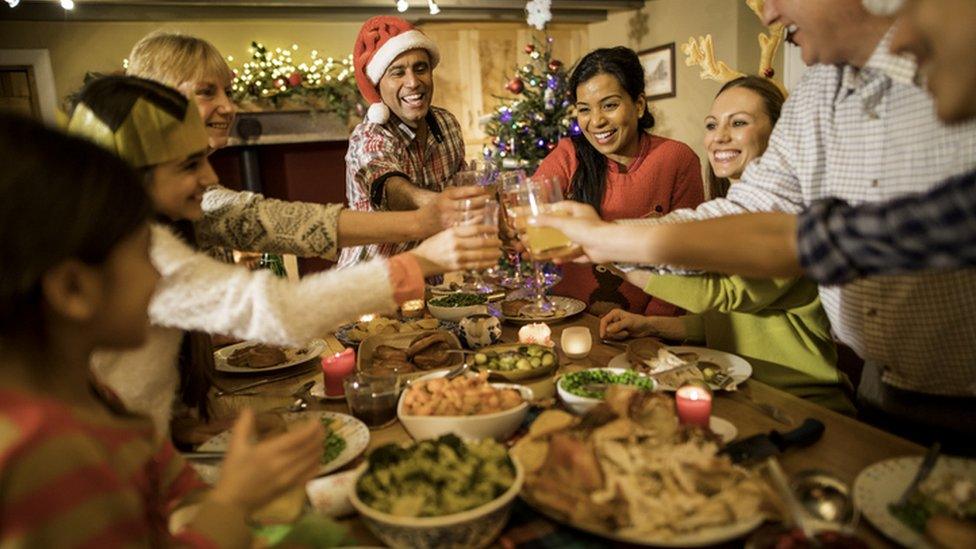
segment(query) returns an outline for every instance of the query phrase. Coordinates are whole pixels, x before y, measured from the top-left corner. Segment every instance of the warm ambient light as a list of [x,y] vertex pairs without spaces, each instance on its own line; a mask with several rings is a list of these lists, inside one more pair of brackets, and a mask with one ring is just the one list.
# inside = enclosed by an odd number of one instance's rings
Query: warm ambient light
[[75,6],[75,2],[72,0],[60,0],[60,4],[63,9],[68,10],[73,10]]
[[578,359],[585,358],[590,352],[592,345],[592,335],[588,327],[576,326],[564,329],[562,333],[560,342],[563,351],[570,359]]
[[18,6],[20,2],[20,0],[6,0],[10,8],[14,8]]
[[429,13],[432,15],[436,15],[440,13],[441,10],[434,0],[428,0],[429,9]]
[[409,4],[407,0],[397,0],[396,7],[397,11],[401,13],[405,12],[409,8]]
[[679,420],[682,424],[695,425],[708,428],[712,405],[712,396],[707,386],[694,382],[689,382],[680,387],[675,393],[675,402]]

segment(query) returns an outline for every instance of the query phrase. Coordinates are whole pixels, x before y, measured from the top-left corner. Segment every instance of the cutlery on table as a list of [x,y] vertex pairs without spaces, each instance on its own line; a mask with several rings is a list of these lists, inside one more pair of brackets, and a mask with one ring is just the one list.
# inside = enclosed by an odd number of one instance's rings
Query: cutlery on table
[[613,340],[605,338],[601,338],[601,343],[610,346],[618,348],[625,350],[627,349],[627,343],[620,341]]
[[222,389],[215,392],[215,396],[218,397],[233,395],[264,385],[297,377],[314,373],[314,370],[304,369],[303,370],[280,376],[262,379],[258,381],[243,385],[230,389]]
[[825,430],[825,424],[813,418],[808,418],[797,428],[786,432],[782,432],[774,430],[764,434],[758,434],[726,445],[719,453],[728,455],[733,462],[738,463],[759,461],[771,456],[775,456],[792,447],[803,447],[811,445],[821,438]]
[[917,472],[912,481],[895,504],[896,507],[904,506],[915,493],[918,489],[919,485],[927,478],[932,471],[940,455],[941,446],[938,441],[930,447],[921,463]]
[[771,404],[756,401],[748,390],[742,390],[728,393],[732,399],[752,407],[763,413],[778,422],[788,426],[794,425],[793,419],[779,408]]

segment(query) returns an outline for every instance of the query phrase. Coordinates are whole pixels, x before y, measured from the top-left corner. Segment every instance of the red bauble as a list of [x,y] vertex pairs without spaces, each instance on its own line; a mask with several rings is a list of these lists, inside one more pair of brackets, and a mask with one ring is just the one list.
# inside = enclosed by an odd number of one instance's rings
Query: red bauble
[[767,78],[771,78],[775,75],[775,71],[772,67],[768,68],[763,71],[763,75]]
[[519,94],[523,91],[524,87],[524,83],[521,79],[516,77],[509,81],[506,86],[507,90],[514,94]]
[[554,72],[558,70],[563,64],[560,60],[556,59],[554,59],[549,61],[548,67],[550,71],[550,72]]
[[535,46],[532,44],[526,44],[524,48],[524,52],[527,54],[532,54],[535,50]]
[[303,80],[303,75],[299,72],[295,71],[290,74],[287,79],[288,83],[292,87],[296,87],[300,85]]

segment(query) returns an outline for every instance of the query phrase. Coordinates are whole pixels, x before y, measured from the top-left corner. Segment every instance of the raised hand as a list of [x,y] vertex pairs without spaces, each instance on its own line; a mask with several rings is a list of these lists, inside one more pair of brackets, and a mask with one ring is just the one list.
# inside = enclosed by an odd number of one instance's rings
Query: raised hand
[[425,277],[451,271],[471,269],[484,269],[496,264],[501,254],[501,242],[497,237],[497,227],[486,225],[459,225],[445,230],[427,239],[410,252],[418,259]]
[[243,411],[234,425],[226,456],[222,466],[220,479],[208,497],[220,502],[237,506],[248,513],[270,502],[290,489],[303,485],[315,475],[319,469],[323,450],[324,430],[319,422],[311,422],[286,433],[255,443],[255,415],[250,409]]

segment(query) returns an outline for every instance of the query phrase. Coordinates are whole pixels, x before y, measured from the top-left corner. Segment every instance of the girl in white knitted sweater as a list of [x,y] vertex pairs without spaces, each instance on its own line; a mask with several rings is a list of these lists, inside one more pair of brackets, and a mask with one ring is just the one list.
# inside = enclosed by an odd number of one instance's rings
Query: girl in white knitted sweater
[[[171,406],[179,381],[177,359],[184,330],[198,330],[279,345],[300,345],[366,313],[394,311],[399,302],[423,296],[424,277],[452,270],[484,268],[497,262],[500,243],[489,226],[451,228],[435,235],[410,252],[385,260],[371,261],[339,271],[314,274],[294,283],[275,277],[268,272],[255,272],[219,262],[193,249],[161,223],[154,226],[151,258],[162,278],[150,306],[152,328],[148,343],[134,352],[101,354],[92,362],[97,375],[115,391],[130,409],[150,414],[161,433],[167,433]],[[196,220],[202,216],[201,201],[203,190],[217,180],[206,158],[207,136],[195,106],[178,92],[151,81],[127,77],[109,77],[92,82],[81,91],[68,130],[87,137],[117,153],[135,167],[143,169],[159,218],[165,221]]]

